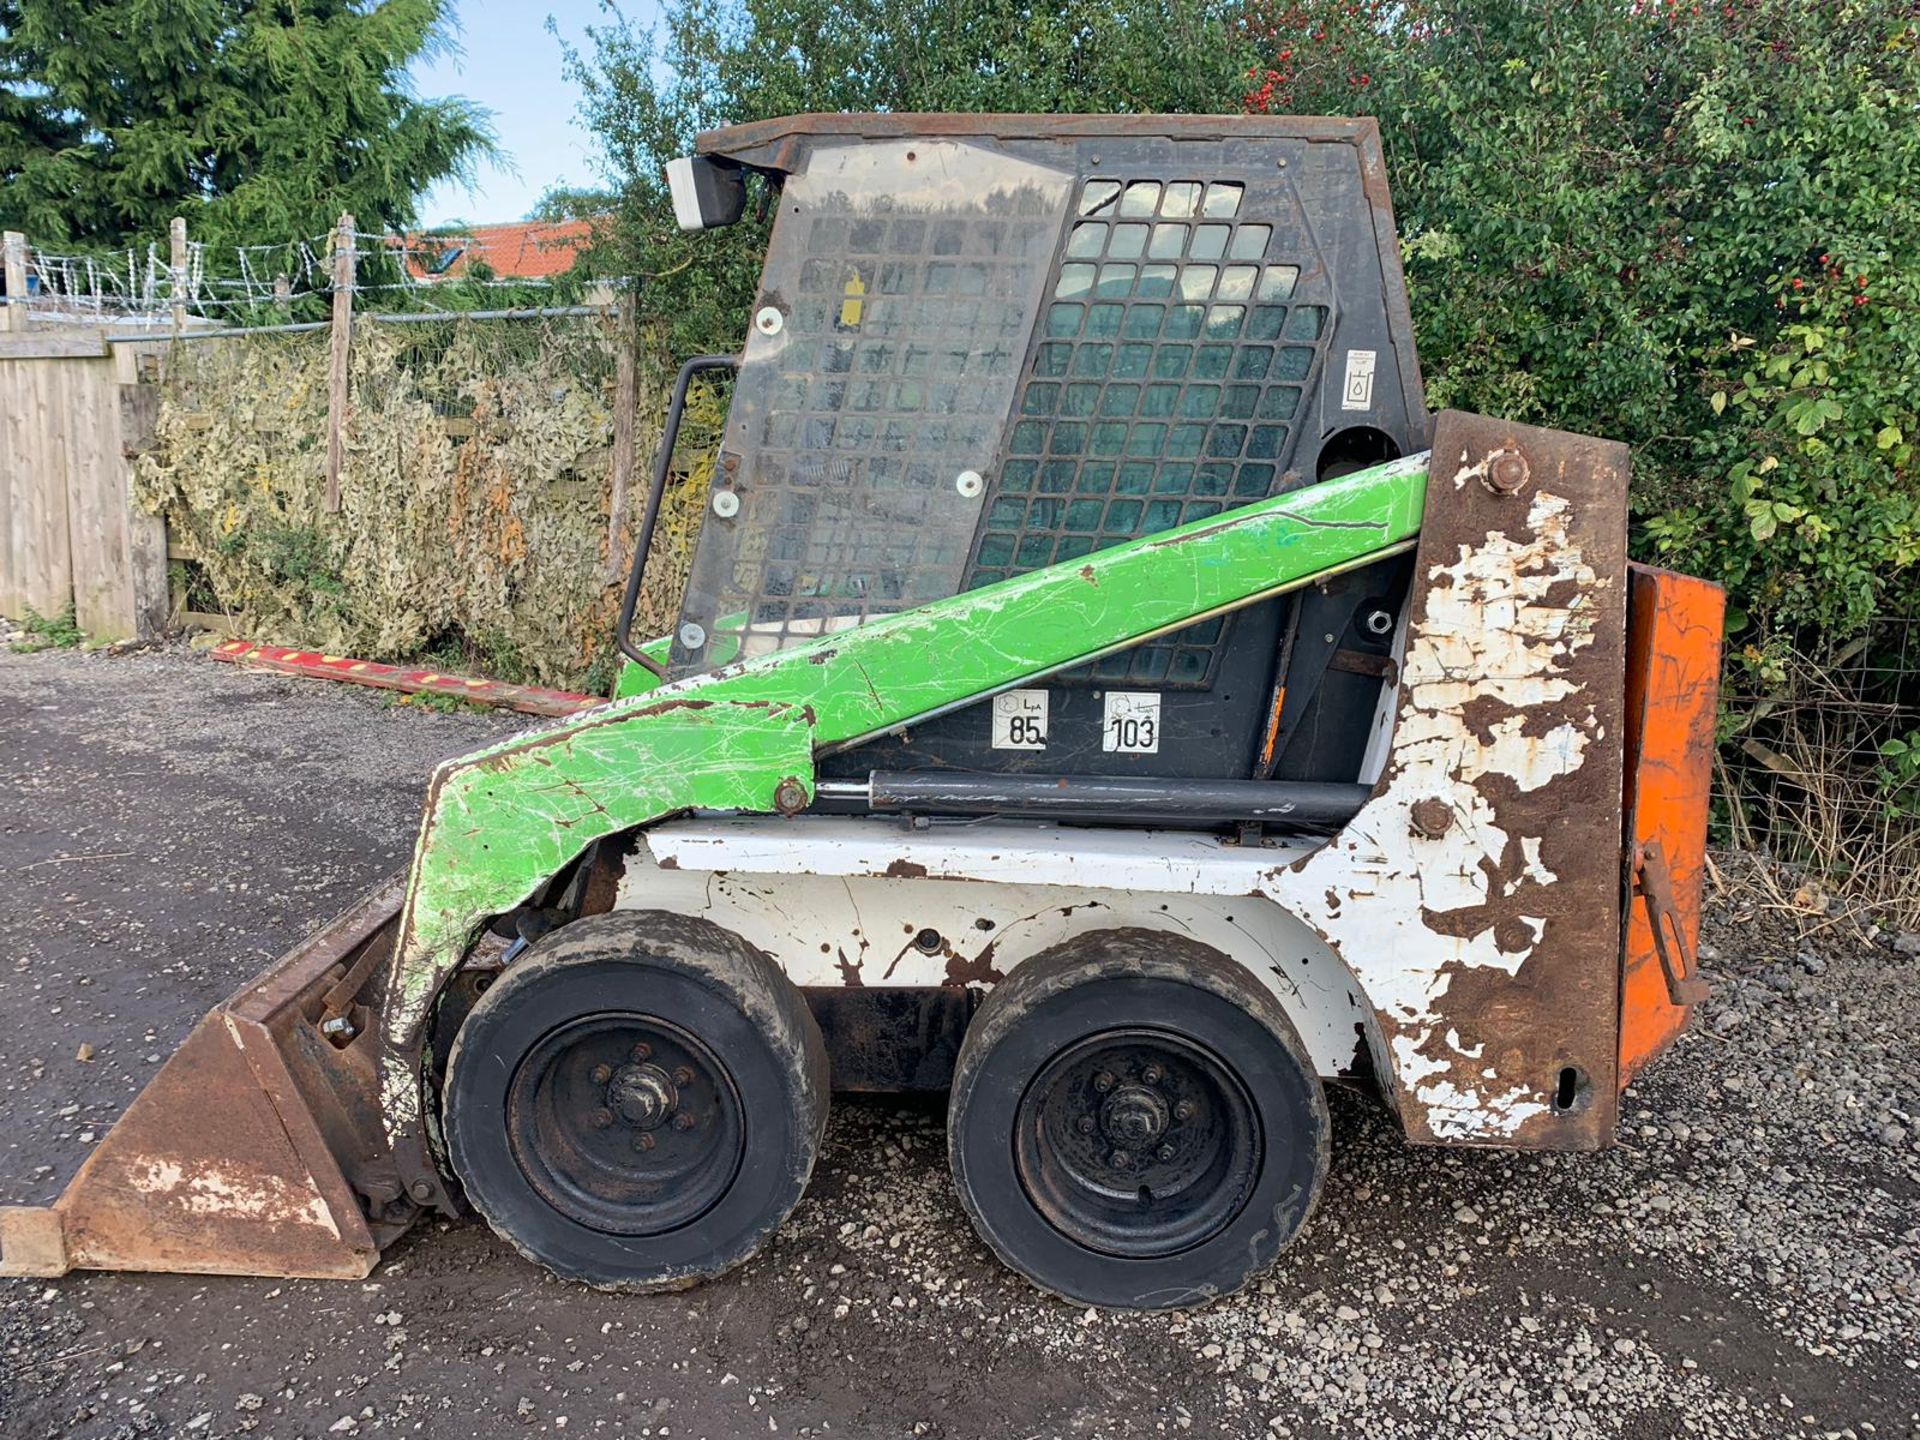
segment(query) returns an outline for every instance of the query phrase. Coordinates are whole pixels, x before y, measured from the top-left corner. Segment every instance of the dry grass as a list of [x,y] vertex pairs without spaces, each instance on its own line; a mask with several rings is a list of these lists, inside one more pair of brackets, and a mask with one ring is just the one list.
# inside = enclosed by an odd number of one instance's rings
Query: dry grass
[[1920,733],[1920,627],[1913,622],[1885,621],[1823,662],[1795,656],[1767,693],[1729,699],[1717,774],[1724,839],[1734,852],[1755,862],[1720,866],[1719,879],[1753,904],[1798,914],[1816,929],[1840,924],[1867,934],[1875,927],[1920,931],[1920,778],[1886,749]]

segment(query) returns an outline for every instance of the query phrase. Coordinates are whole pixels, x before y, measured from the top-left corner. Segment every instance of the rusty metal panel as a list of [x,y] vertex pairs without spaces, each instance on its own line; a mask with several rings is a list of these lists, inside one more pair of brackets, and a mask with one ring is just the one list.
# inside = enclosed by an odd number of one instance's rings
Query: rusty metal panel
[[1388,1054],[1388,1083],[1411,1139],[1558,1149],[1599,1147],[1611,1137],[1616,1113],[1617,966],[1619,953],[1627,448],[1618,444],[1446,411],[1438,416],[1402,677],[1388,760],[1371,800],[1330,845],[1272,879],[1265,892],[1296,909],[1343,957],[1370,994]]
[[[1636,853],[1656,846],[1666,885],[1631,883],[1621,981],[1619,1083],[1623,1085],[1669,1045],[1686,1023],[1689,1010],[1673,967],[1695,952],[1699,931],[1726,595],[1718,585],[1673,572],[1635,565],[1630,567],[1626,729],[1627,841]],[[1672,927],[1665,957],[1656,923]]]
[[1337,143],[1378,135],[1374,118],[1316,117],[1254,115],[953,113],[943,112],[843,113],[814,112],[745,123],[701,133],[694,142],[697,154],[728,157],[749,166],[784,169],[800,143],[817,138],[888,139],[936,136],[1060,142],[1107,138],[1167,138],[1177,140],[1298,138]]
[[[379,1124],[374,1036],[363,997],[376,991],[399,903],[400,877],[393,878],[205,1017],[119,1120],[53,1206],[0,1211],[0,1274],[58,1274],[77,1267],[355,1279],[372,1271],[382,1242],[399,1232],[409,1215]],[[328,1014],[358,1021],[352,1041],[337,1047],[317,1027]]]

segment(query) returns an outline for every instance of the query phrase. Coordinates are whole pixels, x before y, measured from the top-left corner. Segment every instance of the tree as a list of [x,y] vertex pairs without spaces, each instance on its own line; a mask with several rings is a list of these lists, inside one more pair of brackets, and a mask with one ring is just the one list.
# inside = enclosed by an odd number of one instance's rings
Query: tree
[[1919,612],[1920,490],[1913,445],[1920,398],[1920,32],[1908,0],[1708,0],[1297,0],[1280,0],[1252,18],[1267,55],[1250,82],[1249,106],[1279,112],[1377,114],[1382,125],[1430,401],[1625,439],[1633,445],[1639,552],[1727,582],[1740,661],[1764,675],[1782,648],[1847,636],[1877,612]]
[[461,98],[419,99],[404,79],[410,63],[448,48],[448,0],[116,0],[0,0],[0,220],[43,244],[111,249],[164,236],[170,216],[188,212],[199,238],[234,244],[316,236],[344,209],[368,229],[408,227],[416,217],[417,200],[436,180],[470,175],[473,163],[492,149],[485,113]]
[[639,305],[671,355],[730,349],[740,343],[768,232],[753,216],[730,231],[686,237],[676,230],[661,170],[702,129],[802,111],[1227,111],[1238,109],[1254,54],[1238,23],[1239,6],[1217,0],[1061,0],[1045,7],[1016,0],[665,0],[657,30],[640,29],[621,15],[591,31],[586,51],[569,50],[568,76],[581,90],[580,113],[599,139],[622,205],[615,233],[626,273],[642,277]]
[[554,223],[580,219],[592,219],[609,213],[617,207],[618,201],[613,191],[601,188],[579,187],[556,184],[545,190],[525,216],[528,221]]

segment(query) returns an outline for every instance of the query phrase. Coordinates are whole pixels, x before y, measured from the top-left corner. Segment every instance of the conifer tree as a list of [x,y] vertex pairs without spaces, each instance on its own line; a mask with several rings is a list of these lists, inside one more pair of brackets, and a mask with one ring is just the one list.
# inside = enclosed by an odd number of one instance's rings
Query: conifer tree
[[408,66],[449,46],[447,0],[0,0],[0,221],[43,245],[106,249],[164,236],[170,216],[188,213],[198,239],[238,244],[320,234],[343,209],[368,229],[411,225],[419,198],[436,180],[465,174],[492,146],[485,113],[462,98],[417,98],[405,80]]

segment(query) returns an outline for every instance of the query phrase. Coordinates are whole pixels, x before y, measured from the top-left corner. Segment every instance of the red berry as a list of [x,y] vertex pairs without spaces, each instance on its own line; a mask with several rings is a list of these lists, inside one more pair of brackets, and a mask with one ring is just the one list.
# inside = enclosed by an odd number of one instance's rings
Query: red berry
[[1804,288],[1804,281],[1797,277],[1792,280],[1792,285],[1795,290],[1799,290]]

